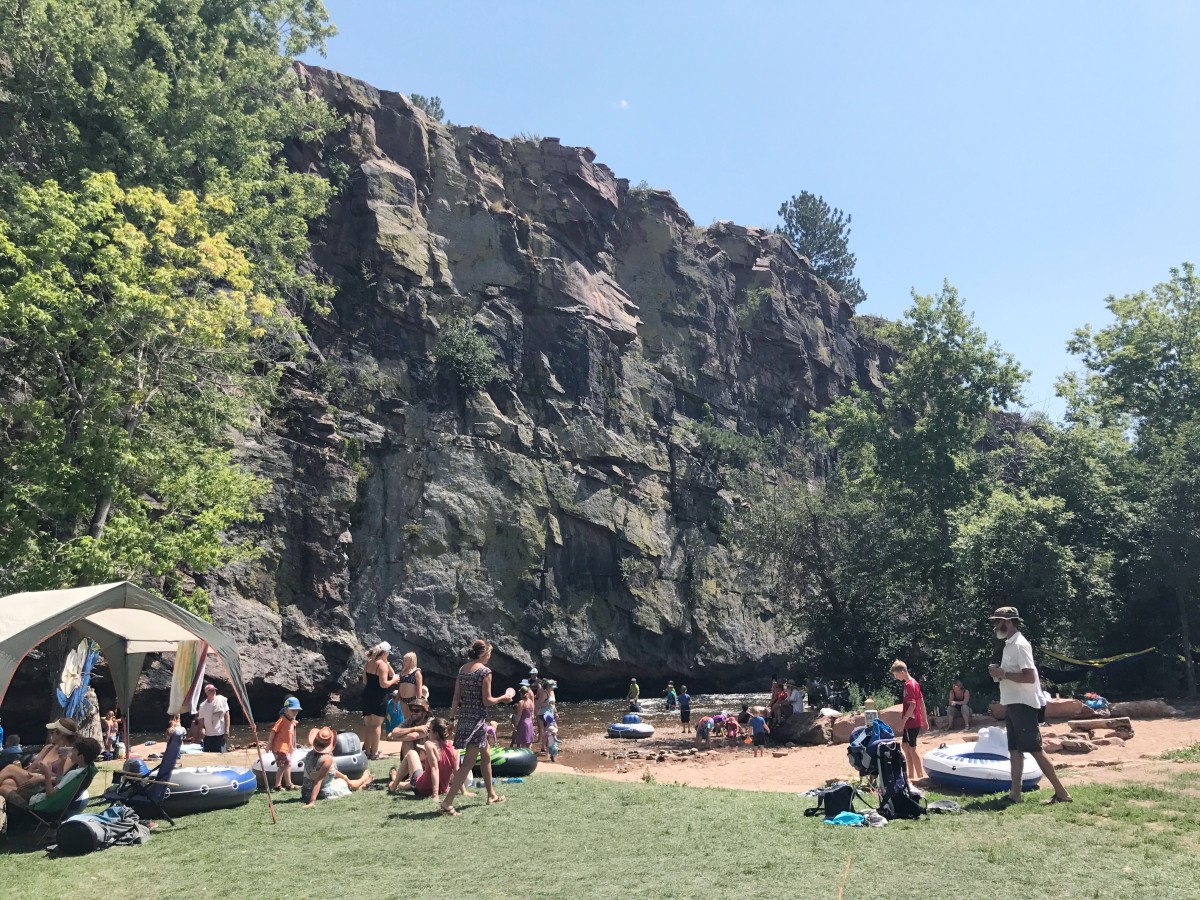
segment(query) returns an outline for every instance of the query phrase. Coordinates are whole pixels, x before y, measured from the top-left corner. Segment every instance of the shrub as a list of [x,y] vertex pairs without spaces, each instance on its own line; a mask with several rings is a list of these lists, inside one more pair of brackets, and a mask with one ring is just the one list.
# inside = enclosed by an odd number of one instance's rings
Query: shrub
[[454,318],[447,321],[439,336],[435,350],[435,356],[439,372],[449,378],[465,391],[474,392],[484,389],[489,384],[503,375],[503,370],[497,363],[497,352],[489,340],[475,329],[471,321],[465,318]]

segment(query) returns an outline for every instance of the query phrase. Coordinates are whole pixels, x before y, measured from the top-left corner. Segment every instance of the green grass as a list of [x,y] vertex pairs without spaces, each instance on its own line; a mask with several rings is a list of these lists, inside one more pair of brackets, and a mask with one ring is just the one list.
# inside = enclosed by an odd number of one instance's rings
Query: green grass
[[793,795],[691,788],[668,784],[620,784],[570,776],[534,776],[522,784],[504,785],[510,802],[492,809],[470,800],[457,820],[435,816],[430,802],[369,792],[303,810],[293,794],[277,804],[279,823],[272,826],[263,797],[237,810],[181,818],[175,829],[165,824],[144,847],[118,848],[80,858],[52,858],[19,844],[0,845],[4,889],[9,896],[246,897],[280,894],[289,898],[399,895],[409,891],[443,897],[602,898],[833,898],[845,876],[844,898],[911,898],[1008,896],[1026,898],[1192,898],[1200,896],[1200,871],[1194,862],[1200,841],[1197,799],[1181,786],[1075,787],[1075,804],[1046,808],[1032,799],[1002,811],[994,801],[963,801],[971,812],[872,829],[837,828],[802,816],[811,800]]
[[1194,743],[1186,747],[1173,749],[1164,752],[1161,756],[1162,759],[1180,762],[1195,763],[1200,762],[1200,743]]

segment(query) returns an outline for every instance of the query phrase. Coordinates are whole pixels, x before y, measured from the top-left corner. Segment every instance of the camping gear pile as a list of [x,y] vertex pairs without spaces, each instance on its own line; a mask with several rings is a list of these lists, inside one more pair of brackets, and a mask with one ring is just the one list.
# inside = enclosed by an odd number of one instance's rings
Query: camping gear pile
[[[817,805],[805,811],[806,816],[821,816],[826,823],[842,825],[879,826],[896,819],[917,819],[926,814],[924,797],[909,784],[903,752],[890,727],[877,718],[855,730],[848,749],[848,761],[872,787],[876,802],[874,809],[865,795],[849,783],[841,782],[817,792]],[[853,810],[855,796],[868,806],[867,813],[859,814]]]

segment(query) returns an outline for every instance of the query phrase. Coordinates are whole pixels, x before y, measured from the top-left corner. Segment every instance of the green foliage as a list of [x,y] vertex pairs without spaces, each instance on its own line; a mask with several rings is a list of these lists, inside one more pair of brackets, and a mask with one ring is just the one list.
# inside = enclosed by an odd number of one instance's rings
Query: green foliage
[[445,113],[440,97],[436,96],[427,96],[417,93],[410,94],[410,99],[413,105],[425,112],[433,121],[441,123],[444,119]]
[[809,259],[816,274],[826,281],[839,295],[853,306],[857,306],[867,298],[854,272],[857,259],[848,246],[852,217],[835,208],[831,208],[823,197],[804,191],[782,204],[778,213],[784,223],[775,230],[788,238],[798,252]]
[[471,393],[482,390],[494,381],[503,377],[505,373],[497,361],[498,354],[491,341],[477,330],[470,319],[462,317],[448,319],[438,337],[435,353],[438,369],[464,391]]
[[250,518],[266,486],[232,462],[227,429],[244,424],[249,409],[268,398],[276,379],[268,361],[274,332],[284,326],[282,303],[255,291],[249,259],[223,235],[207,232],[205,203],[187,191],[174,202],[150,188],[121,189],[112,174],[89,176],[78,193],[65,192],[53,182],[21,187],[0,218],[0,335],[0,368],[9,392],[0,423],[0,466],[7,474],[0,486],[0,590],[27,589],[146,576],[163,578],[181,568],[202,572],[249,550],[224,541],[228,526]]
[[1196,677],[1190,661],[1190,632],[1200,588],[1200,405],[1196,389],[1200,382],[1200,281],[1192,265],[1187,263],[1151,291],[1106,300],[1114,322],[1098,332],[1086,327],[1077,332],[1069,347],[1081,356],[1088,375],[1064,378],[1060,390],[1068,400],[1071,420],[1080,428],[1119,429],[1130,438],[1128,495],[1139,540],[1140,560],[1132,572],[1144,595],[1154,598],[1145,611],[1158,618],[1163,598],[1174,598],[1190,696],[1196,694]]
[[1160,758],[1166,760],[1188,763],[1200,763],[1200,743],[1194,743],[1185,747],[1168,750],[1162,753]]
[[543,140],[543,136],[538,132],[520,131],[513,136],[515,140],[537,143]]
[[736,314],[739,324],[743,328],[748,327],[760,310],[764,302],[772,299],[775,295],[772,290],[764,288],[750,288],[743,292],[743,302],[736,307]]
[[251,0],[238,4],[141,0],[22,0],[0,15],[0,330],[0,458],[7,474],[0,487],[0,584],[27,589],[123,577],[152,582],[176,602],[203,610],[204,592],[183,593],[184,573],[205,571],[253,551],[226,536],[233,525],[253,519],[265,486],[234,461],[230,435],[275,399],[278,361],[301,352],[300,316],[311,306],[322,308],[331,291],[302,265],[309,250],[308,221],[323,212],[331,189],[322,178],[291,172],[283,158],[285,143],[318,140],[337,123],[328,106],[303,92],[291,58],[321,45],[331,32],[321,0]]
[[713,467],[725,466],[743,468],[755,462],[760,462],[767,458],[770,449],[768,441],[757,435],[749,435],[705,421],[692,422],[693,429],[699,439],[698,456]]
[[290,172],[279,156],[286,140],[317,140],[336,123],[327,105],[302,93],[290,59],[323,43],[331,32],[321,0],[252,0],[238,4],[205,2],[162,3],[151,0],[21,0],[0,20],[0,174],[29,180],[54,179],[70,191],[90,172],[113,172],[122,186],[147,185],[173,193],[187,188],[222,203],[209,202],[206,213],[210,230],[223,232],[249,255],[258,288],[297,300],[324,301],[329,289],[297,267],[308,250],[307,221],[325,210],[330,186],[318,177]]

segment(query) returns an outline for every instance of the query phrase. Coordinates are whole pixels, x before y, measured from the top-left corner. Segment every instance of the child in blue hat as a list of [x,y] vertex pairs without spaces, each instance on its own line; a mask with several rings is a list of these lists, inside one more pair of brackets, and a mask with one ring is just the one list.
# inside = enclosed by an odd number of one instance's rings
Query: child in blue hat
[[278,790],[291,790],[295,788],[291,778],[291,751],[295,749],[296,737],[297,719],[301,706],[297,698],[289,695],[285,700],[279,718],[273,727],[270,749],[274,756],[277,769],[274,788]]

